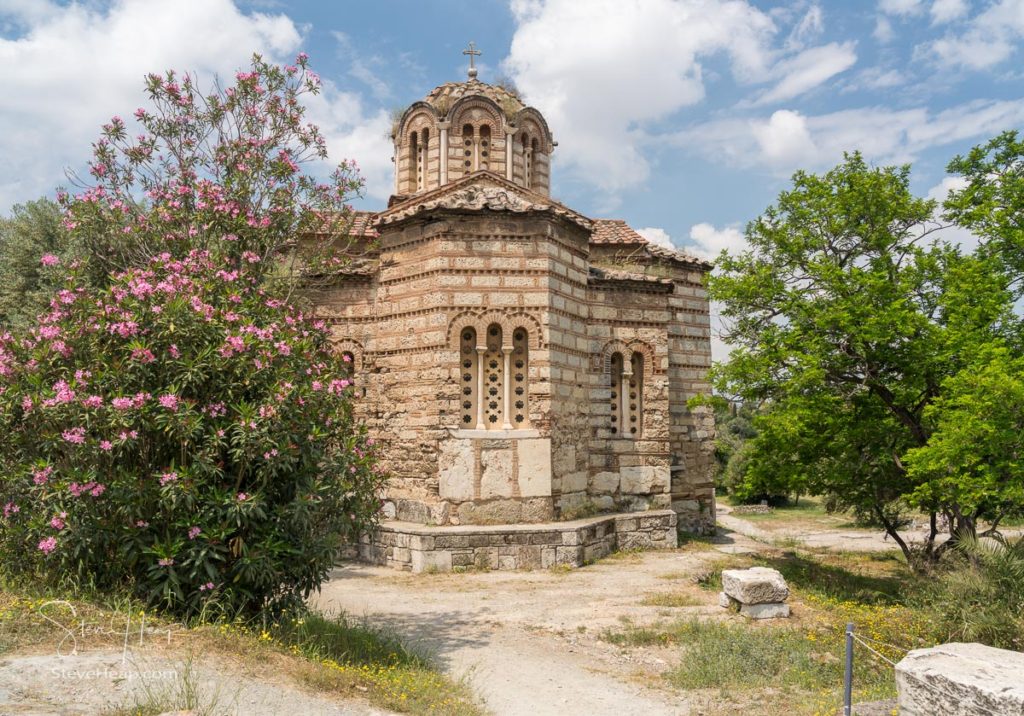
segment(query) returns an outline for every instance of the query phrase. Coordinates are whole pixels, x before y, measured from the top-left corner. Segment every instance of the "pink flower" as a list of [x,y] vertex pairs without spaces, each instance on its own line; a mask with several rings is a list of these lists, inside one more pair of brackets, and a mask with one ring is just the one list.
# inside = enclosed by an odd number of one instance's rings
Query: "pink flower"
[[171,344],[168,351],[172,358],[176,358],[180,357],[180,352],[176,344]]
[[178,396],[171,394],[167,394],[160,396],[159,401],[160,405],[165,408],[172,411],[177,410],[179,402]]
[[102,397],[98,395],[92,395],[82,401],[83,405],[88,408],[97,408],[102,407],[104,402]]
[[74,444],[85,444],[85,429],[80,427],[63,431],[62,434],[63,439],[68,442]]
[[246,261],[250,263],[257,263],[261,260],[259,256],[255,253],[251,251],[244,251],[242,254],[242,258]]
[[148,348],[134,348],[131,354],[131,359],[139,361],[144,364],[148,364],[155,361],[155,356]]
[[26,413],[32,410],[34,406],[34,404],[31,397],[26,395],[23,399],[21,404],[23,409]]
[[57,530],[61,530],[65,527],[65,523],[63,518],[66,518],[66,512],[62,512],[60,516],[56,516],[51,519],[50,524],[51,527]]
[[173,558],[162,558],[158,561],[158,565],[163,567],[167,567],[171,566],[175,563]]
[[199,586],[199,591],[209,591],[214,589],[214,582],[208,582]]
[[41,540],[36,547],[45,554],[49,554],[54,551],[57,545],[57,542],[55,538],[51,536]]
[[127,410],[133,408],[133,402],[132,398],[122,397],[117,397],[112,400],[111,403],[114,408],[120,410]]
[[16,504],[12,502],[7,502],[3,508],[3,514],[4,518],[8,518],[11,515],[20,512],[20,508]]
[[193,526],[195,527],[190,528],[188,532],[188,536],[190,540],[194,540],[201,532],[201,528],[197,526]]
[[143,520],[139,520],[134,524],[138,528],[144,528],[149,526],[148,522]]
[[53,471],[53,466],[46,466],[46,467],[33,472],[33,482],[37,485],[45,485]]
[[112,450],[113,446],[112,442],[108,440],[102,440],[99,445],[102,450],[108,452]]
[[40,262],[43,266],[54,266],[59,264],[60,262],[59,258],[54,255],[50,254],[46,254],[41,257]]
[[245,501],[249,496],[245,493],[240,491],[237,495],[237,500],[240,501]]
[[159,482],[161,486],[163,486],[170,482],[177,481],[178,477],[177,473],[173,472],[166,472],[161,475]]

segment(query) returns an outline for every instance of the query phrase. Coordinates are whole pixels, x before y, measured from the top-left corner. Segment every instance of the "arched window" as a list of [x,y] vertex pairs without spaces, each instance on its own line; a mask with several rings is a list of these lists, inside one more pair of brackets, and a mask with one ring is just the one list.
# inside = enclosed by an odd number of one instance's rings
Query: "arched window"
[[623,402],[622,398],[623,378],[623,355],[617,352],[610,357],[610,430],[613,436],[619,436],[623,430]]
[[478,389],[478,382],[479,360],[477,352],[477,337],[476,330],[470,326],[462,330],[460,338],[460,370],[461,428],[470,429],[476,426],[477,416],[477,407],[479,398]]
[[511,343],[507,345],[502,327],[496,323],[489,325],[481,337],[473,327],[462,328],[459,340],[460,426],[464,429],[489,430],[506,430],[521,429],[529,426],[529,333],[524,327],[512,330]]
[[464,157],[464,167],[466,174],[474,170],[474,143],[475,133],[472,124],[465,124],[462,129]]
[[524,179],[524,186],[529,189],[532,185],[533,165],[532,150],[532,146],[528,135],[523,134],[522,139],[522,148]]
[[532,138],[528,155],[528,163],[529,169],[526,187],[530,189],[534,188],[536,170],[536,158],[538,151],[539,143],[537,138]]
[[417,132],[413,131],[410,135],[409,140],[409,170],[410,188],[419,188],[420,178],[418,163],[420,159],[418,136]]
[[417,191],[426,188],[427,157],[427,153],[429,142],[429,129],[425,127],[422,131],[422,137],[419,146],[419,156],[417,162],[418,173],[417,176]]
[[511,405],[512,424],[514,428],[524,428],[529,424],[528,401],[529,356],[528,335],[526,329],[520,327],[513,330],[513,347],[511,357],[510,382],[512,395],[510,399]]
[[479,158],[477,166],[478,169],[487,169],[489,165],[489,159],[491,140],[491,131],[489,125],[484,124],[480,128],[478,154]]
[[486,350],[483,355],[482,375],[483,379],[483,412],[485,429],[498,429],[504,427],[507,420],[503,420],[504,387],[504,358],[502,350],[502,328],[496,324],[492,324],[487,328],[486,343]]
[[628,434],[633,437],[640,437],[642,433],[643,407],[643,393],[644,359],[643,354],[639,352],[634,352],[631,361],[631,373],[629,381],[629,391],[628,395],[629,407],[629,415]]

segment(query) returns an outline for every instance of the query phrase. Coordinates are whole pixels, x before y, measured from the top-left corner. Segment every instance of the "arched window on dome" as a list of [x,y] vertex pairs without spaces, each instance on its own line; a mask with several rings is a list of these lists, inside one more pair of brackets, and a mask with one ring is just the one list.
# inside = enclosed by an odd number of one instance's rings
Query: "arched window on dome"
[[524,185],[528,189],[532,187],[533,176],[533,168],[532,145],[529,136],[523,133],[522,140],[523,173]]
[[420,157],[418,137],[418,133],[414,131],[410,133],[408,146],[409,156],[409,186],[411,190],[419,187],[419,169],[418,164]]
[[539,141],[535,136],[531,141],[529,152],[529,178],[526,185],[527,189],[533,189],[536,181],[536,159],[539,149]]
[[464,164],[464,173],[469,173],[474,170],[475,166],[475,134],[473,125],[466,123],[462,128]]
[[417,162],[418,173],[416,185],[418,190],[422,190],[426,188],[427,156],[427,151],[429,143],[429,128],[423,128],[421,136],[421,140],[419,144],[419,156]]
[[491,130],[489,125],[485,124],[480,127],[478,143],[478,158],[477,169],[488,169],[489,165],[489,158],[491,146]]

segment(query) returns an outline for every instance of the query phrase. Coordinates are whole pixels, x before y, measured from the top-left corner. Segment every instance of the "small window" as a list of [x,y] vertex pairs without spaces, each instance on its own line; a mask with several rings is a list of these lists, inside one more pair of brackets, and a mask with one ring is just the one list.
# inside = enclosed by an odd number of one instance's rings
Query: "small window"
[[512,404],[510,412],[512,416],[511,422],[514,428],[525,428],[529,423],[528,403],[529,359],[528,334],[525,328],[516,328],[513,333],[513,348],[511,359],[512,394],[510,398]]
[[460,428],[469,429],[476,427],[477,420],[478,384],[478,369],[477,338],[475,329],[471,327],[463,328],[460,338],[460,368],[459,373],[460,409]]
[[609,372],[610,380],[610,431],[613,436],[621,435],[623,422],[623,402],[622,398],[623,378],[623,355],[617,352],[610,357],[610,368]]
[[627,396],[629,409],[628,408],[629,422],[628,429],[630,437],[640,437],[642,433],[643,403],[644,355],[639,352],[634,352],[631,361],[631,373],[628,386],[629,392]]

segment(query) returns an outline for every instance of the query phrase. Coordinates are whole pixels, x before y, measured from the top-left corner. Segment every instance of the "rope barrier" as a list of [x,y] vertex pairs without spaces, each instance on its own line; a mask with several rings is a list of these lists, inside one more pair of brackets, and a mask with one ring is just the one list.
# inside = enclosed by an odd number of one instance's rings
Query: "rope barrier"
[[[895,668],[897,664],[893,661],[872,647],[867,641],[871,641],[906,653],[907,650],[867,637],[862,637],[855,632],[849,633],[855,642],[859,643],[871,654]],[[949,703],[959,703],[961,699],[960,695],[951,692],[935,683],[931,683],[912,673],[904,671],[904,675],[914,680],[932,692],[942,696]],[[993,716],[998,716],[1000,714],[976,703],[971,706]]]

